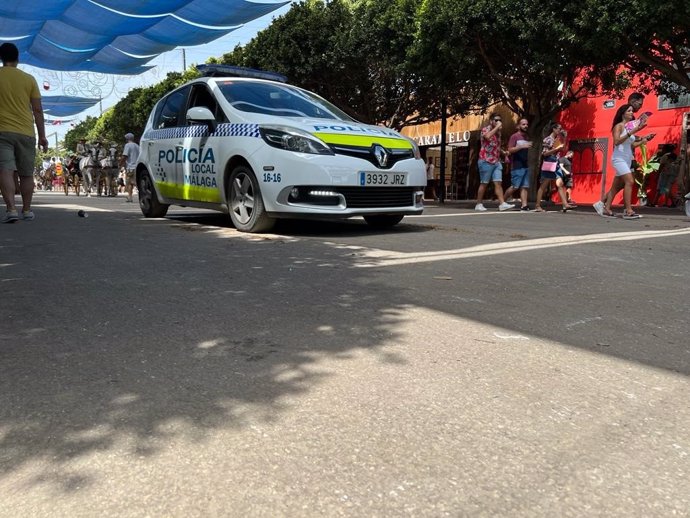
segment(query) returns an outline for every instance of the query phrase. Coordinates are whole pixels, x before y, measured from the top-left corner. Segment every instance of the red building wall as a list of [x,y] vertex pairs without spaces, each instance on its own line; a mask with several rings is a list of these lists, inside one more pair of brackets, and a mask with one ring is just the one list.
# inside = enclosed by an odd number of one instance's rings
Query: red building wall
[[[625,91],[623,99],[614,99],[602,96],[583,100],[570,107],[560,115],[560,122],[568,132],[568,147],[574,151],[573,164],[574,186],[572,199],[584,203],[592,203],[610,188],[615,173],[610,162],[613,148],[611,132],[612,122],[617,110],[634,90]],[[645,97],[643,105],[638,113],[652,112],[646,130],[640,134],[656,133],[655,137],[648,145],[649,156],[655,154],[662,144],[672,143],[676,145],[676,154],[680,149],[682,128],[684,114],[690,112],[690,96],[682,97],[677,105],[671,105],[665,98],[650,94]],[[655,179],[651,177],[648,188],[649,196],[653,196],[655,187]],[[622,204],[622,192],[613,202]],[[636,159],[641,160],[640,149],[636,148]]]

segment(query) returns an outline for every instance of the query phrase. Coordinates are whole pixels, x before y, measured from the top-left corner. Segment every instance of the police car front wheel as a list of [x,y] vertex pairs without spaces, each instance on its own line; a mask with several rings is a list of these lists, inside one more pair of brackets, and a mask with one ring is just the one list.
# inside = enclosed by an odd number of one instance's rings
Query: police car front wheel
[[232,171],[228,185],[227,201],[231,220],[237,230],[245,232],[255,233],[268,231],[274,226],[275,220],[267,215],[265,209],[259,185],[254,173],[248,166],[240,165]]

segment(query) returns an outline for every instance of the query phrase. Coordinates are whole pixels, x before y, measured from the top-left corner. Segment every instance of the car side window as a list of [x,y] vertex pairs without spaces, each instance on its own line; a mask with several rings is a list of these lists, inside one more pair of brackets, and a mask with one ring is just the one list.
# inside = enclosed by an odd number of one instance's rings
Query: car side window
[[184,88],[170,94],[165,100],[157,116],[157,119],[154,123],[154,128],[157,129],[171,128],[179,125],[180,113],[184,104],[189,88]]
[[206,107],[214,114],[216,121],[220,123],[227,122],[227,118],[209,88],[204,84],[197,84],[192,86],[192,90],[190,96],[189,108],[200,107]]

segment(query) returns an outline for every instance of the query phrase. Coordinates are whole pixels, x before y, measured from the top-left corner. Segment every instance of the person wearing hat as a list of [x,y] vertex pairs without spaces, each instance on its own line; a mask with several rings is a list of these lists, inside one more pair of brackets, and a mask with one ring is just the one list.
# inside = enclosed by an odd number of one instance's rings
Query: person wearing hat
[[127,192],[126,202],[133,202],[133,189],[136,182],[136,166],[140,151],[139,145],[134,142],[134,135],[128,132],[125,136],[126,141],[121,158],[121,164],[125,169],[125,181]]

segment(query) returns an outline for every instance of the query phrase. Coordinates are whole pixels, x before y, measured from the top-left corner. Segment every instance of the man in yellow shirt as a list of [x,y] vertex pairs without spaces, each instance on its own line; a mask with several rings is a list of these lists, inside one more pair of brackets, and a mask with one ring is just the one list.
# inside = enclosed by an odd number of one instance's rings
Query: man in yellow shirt
[[19,219],[14,199],[16,190],[14,175],[17,171],[20,181],[20,191],[23,203],[22,216],[24,220],[34,220],[34,215],[31,208],[34,185],[33,174],[36,149],[36,140],[33,125],[35,124],[38,135],[38,144],[47,152],[48,144],[45,133],[44,120],[40,94],[36,81],[33,77],[17,68],[19,52],[13,43],[3,43],[0,47],[0,55],[3,65],[0,69],[0,190],[7,207],[7,211],[2,221],[8,223],[13,223]]

